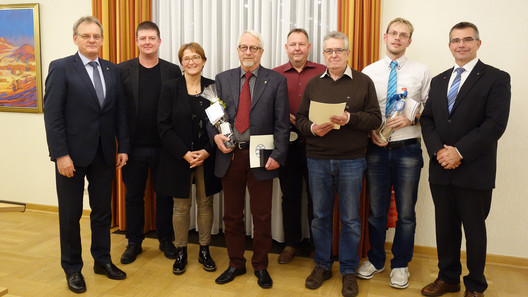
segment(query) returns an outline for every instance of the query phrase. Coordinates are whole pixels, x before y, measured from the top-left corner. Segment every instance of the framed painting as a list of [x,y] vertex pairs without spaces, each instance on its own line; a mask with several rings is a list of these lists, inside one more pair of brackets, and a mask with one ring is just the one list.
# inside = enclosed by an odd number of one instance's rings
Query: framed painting
[[0,111],[21,112],[42,112],[42,83],[39,22],[39,4],[15,4],[11,5],[0,5]]

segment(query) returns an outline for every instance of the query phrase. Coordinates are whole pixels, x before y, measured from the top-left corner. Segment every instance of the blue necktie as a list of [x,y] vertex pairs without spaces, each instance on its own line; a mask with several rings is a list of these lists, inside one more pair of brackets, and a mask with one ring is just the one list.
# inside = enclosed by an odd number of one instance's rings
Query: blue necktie
[[448,93],[448,110],[450,114],[455,102],[459,90],[461,79],[461,75],[465,70],[464,68],[460,67],[456,69],[457,73],[456,77],[453,81]]
[[387,92],[386,107],[385,114],[387,117],[390,113],[394,104],[394,98],[392,98],[395,93],[396,95],[397,83],[397,77],[396,68],[399,64],[395,61],[392,61],[390,64],[391,69],[389,77]]
[[97,68],[98,66],[97,62],[93,61],[92,61],[88,63],[88,64],[93,67],[93,80],[96,93],[101,107],[103,106],[104,98],[104,94],[102,85],[102,81],[98,70]]

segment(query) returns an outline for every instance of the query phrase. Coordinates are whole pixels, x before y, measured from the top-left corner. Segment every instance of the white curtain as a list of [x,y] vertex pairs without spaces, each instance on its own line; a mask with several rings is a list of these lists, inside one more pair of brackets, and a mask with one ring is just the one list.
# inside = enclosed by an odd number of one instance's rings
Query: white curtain
[[[273,68],[286,63],[288,59],[284,46],[288,32],[293,28],[303,28],[308,32],[312,46],[309,60],[324,64],[322,53],[322,39],[326,33],[337,29],[337,0],[153,0],[153,20],[160,28],[162,41],[159,52],[159,57],[179,65],[178,50],[183,43],[198,42],[204,49],[207,59],[203,72],[204,77],[214,79],[217,73],[240,66],[236,49],[239,35],[245,30],[255,30],[262,34],[264,42],[264,52],[260,63],[267,68]],[[273,189],[272,216],[272,238],[280,242],[284,241],[282,222],[281,193],[278,179],[275,179]],[[222,226],[223,201],[222,194],[215,195],[214,204],[215,217],[212,231],[215,235]],[[250,214],[248,197],[246,197],[246,235],[253,235],[252,221]],[[308,223],[306,216],[306,198],[303,203],[303,237],[309,237]],[[191,229],[195,229],[195,210],[193,201]]]

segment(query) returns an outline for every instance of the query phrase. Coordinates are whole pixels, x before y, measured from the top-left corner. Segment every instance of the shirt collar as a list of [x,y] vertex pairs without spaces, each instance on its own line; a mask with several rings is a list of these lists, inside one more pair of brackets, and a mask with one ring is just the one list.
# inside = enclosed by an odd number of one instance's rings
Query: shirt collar
[[[339,79],[346,75],[350,77],[350,79],[353,79],[351,68],[347,65],[345,70],[343,74],[337,79]],[[325,78],[323,77],[327,76],[331,78],[331,77],[328,71],[328,67],[325,72],[319,77],[321,78]]]
[[[260,64],[257,68],[250,72],[254,75],[252,76],[258,77],[258,71],[260,67]],[[240,68],[240,78],[244,77],[247,71],[245,71],[241,66]]]
[[452,73],[456,72],[456,69],[460,67],[463,68],[464,68],[466,73],[470,73],[476,65],[478,61],[478,58],[476,58],[474,59],[462,66],[460,66],[455,63]]
[[[79,52],[78,53],[78,54],[81,60],[85,66],[90,62],[92,61],[93,60],[91,60],[85,56],[83,55]],[[98,57],[93,61],[96,61],[99,66],[100,66],[100,63]]]
[[[395,61],[398,63],[397,68],[398,70],[402,68],[405,64],[407,60],[407,57],[404,55],[402,56],[396,60]],[[386,64],[389,69],[390,69],[390,64],[393,60],[391,60],[386,54],[383,60]]]

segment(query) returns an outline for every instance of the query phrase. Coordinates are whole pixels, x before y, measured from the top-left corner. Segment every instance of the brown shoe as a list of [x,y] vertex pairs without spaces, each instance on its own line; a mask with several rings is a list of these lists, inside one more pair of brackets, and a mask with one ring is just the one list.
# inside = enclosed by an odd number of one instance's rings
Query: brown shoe
[[485,295],[481,292],[471,291],[466,290],[464,294],[464,297],[482,297]]
[[356,278],[356,274],[352,273],[349,273],[342,276],[342,295],[345,297],[354,297],[358,295],[358,286]]
[[316,289],[320,287],[324,281],[330,279],[332,275],[332,274],[331,270],[326,270],[319,266],[317,264],[311,273],[307,278],[305,283],[305,287],[309,289]]
[[434,282],[429,284],[422,289],[421,291],[422,295],[427,296],[440,296],[448,292],[456,292],[460,291],[460,284],[450,284],[438,278]]
[[291,262],[295,255],[297,255],[299,251],[298,249],[290,246],[286,246],[278,258],[278,263],[281,264],[286,264],[290,262]]

